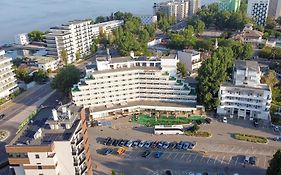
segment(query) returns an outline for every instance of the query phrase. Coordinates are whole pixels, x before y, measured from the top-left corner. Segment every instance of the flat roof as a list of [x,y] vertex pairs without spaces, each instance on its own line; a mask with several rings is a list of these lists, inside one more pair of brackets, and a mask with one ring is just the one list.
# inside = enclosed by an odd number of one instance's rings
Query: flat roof
[[134,66],[136,67],[124,68],[110,69],[102,70],[98,70],[93,72],[92,74],[95,75],[106,73],[120,72],[124,71],[137,70],[143,70],[147,71],[151,70],[152,71],[161,70],[161,67],[154,67],[150,66],[152,67],[148,66],[150,67],[142,66]]
[[121,105],[120,104],[110,105],[110,107],[108,107],[105,105],[103,105],[95,107],[90,107],[90,112],[98,112],[110,110],[115,110],[115,109],[131,107],[136,106],[146,106],[171,107],[188,108],[196,108],[196,103],[179,103],[171,102],[157,101],[141,100],[137,100],[139,101],[134,101],[125,103]]
[[270,91],[270,89],[268,85],[266,84],[260,84],[256,86],[252,86],[240,85],[235,85],[231,82],[225,82],[220,86],[226,87],[230,87],[234,89],[240,89],[251,90],[255,91],[253,90],[265,90]]
[[236,60],[235,64],[235,68],[237,69],[244,70],[248,69],[254,71],[259,71],[260,69],[259,70],[259,65],[257,61],[250,61],[240,60]]
[[[69,107],[73,114],[71,118],[68,120],[67,118],[63,118],[61,112],[59,112],[59,107],[58,110],[58,115],[59,119],[58,121],[54,121],[53,119],[52,110],[51,108],[46,108],[41,110],[32,120],[34,122],[31,122],[27,125],[25,129],[18,133],[14,139],[10,144],[11,145],[46,145],[50,144],[55,141],[68,141],[72,136],[74,132],[78,126],[80,119],[80,113],[81,107],[78,107],[73,105]],[[51,129],[48,123],[53,123],[51,122],[55,122],[64,123],[71,122],[71,128],[67,129]],[[42,132],[41,137],[36,138],[35,135],[39,130],[40,128]]]
[[43,64],[51,62],[57,60],[53,57],[45,56],[28,56],[29,58],[36,61],[40,64]]

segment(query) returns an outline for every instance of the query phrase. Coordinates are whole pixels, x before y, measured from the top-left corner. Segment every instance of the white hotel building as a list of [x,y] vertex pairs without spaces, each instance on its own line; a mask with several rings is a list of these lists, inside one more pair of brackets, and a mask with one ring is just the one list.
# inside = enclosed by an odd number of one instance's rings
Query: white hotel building
[[59,27],[54,27],[50,28],[50,33],[46,34],[47,48],[47,52],[48,56],[57,58],[62,61],[61,56],[61,51],[64,49],[67,53],[68,58],[66,63],[73,63],[76,59],[76,54],[79,53],[83,56],[90,54],[91,50],[90,48],[94,39],[101,33],[106,33],[106,34],[110,33],[110,32],[123,24],[123,21],[116,20],[103,23],[95,24],[91,24],[92,20],[74,20],[76,21],[71,21],[67,23],[63,24]]
[[260,67],[257,62],[253,61],[247,61],[237,60],[233,69],[233,77],[232,82],[226,82],[221,85],[219,92],[219,97],[221,102],[217,109],[217,113],[220,115],[227,115],[241,117],[245,119],[247,118],[251,119],[256,118],[263,119],[267,120],[269,116],[269,112],[271,100],[271,91],[268,85],[260,83],[261,75]]
[[196,104],[197,98],[195,88],[191,87],[189,83],[177,76],[177,62],[179,61],[176,55],[172,55],[160,58],[132,57],[107,58],[105,57],[97,58],[96,63],[96,67],[89,65],[86,71],[86,77],[72,88],[72,97],[73,101],[76,105],[85,107],[90,109],[91,116],[94,118],[110,116],[120,112],[130,113],[135,111],[146,110],[182,112],[190,112],[196,110]]
[[11,93],[15,92],[18,88],[18,86],[16,82],[17,81],[15,77],[14,71],[12,67],[12,58],[9,58],[5,57],[5,52],[4,50],[0,50],[0,98],[4,98],[8,97]]
[[92,162],[89,148],[88,131],[87,131],[85,111],[83,109],[80,113],[80,107],[68,104],[52,110],[52,118],[45,114],[46,115],[39,115],[34,118],[32,123],[30,122],[24,130],[18,134],[10,144],[6,146],[6,151],[8,154],[9,166],[16,175],[92,175]]

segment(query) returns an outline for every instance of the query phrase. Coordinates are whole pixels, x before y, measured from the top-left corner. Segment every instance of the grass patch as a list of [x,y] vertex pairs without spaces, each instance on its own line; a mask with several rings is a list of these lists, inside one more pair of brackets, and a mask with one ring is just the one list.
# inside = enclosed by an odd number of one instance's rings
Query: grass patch
[[233,134],[233,137],[238,140],[246,141],[256,143],[268,143],[268,139],[264,137],[260,136],[245,134],[240,133],[237,133]]
[[139,115],[133,115],[133,122],[137,123],[142,124],[149,127],[151,126],[160,125],[173,125],[184,124],[188,124],[192,122],[194,120],[201,120],[207,118],[204,116],[194,116],[186,117],[180,116],[182,117],[169,116],[163,115],[159,117],[152,116],[141,114]]
[[196,132],[189,131],[185,132],[186,137],[187,136],[202,137],[211,137],[211,133],[204,131],[198,131]]

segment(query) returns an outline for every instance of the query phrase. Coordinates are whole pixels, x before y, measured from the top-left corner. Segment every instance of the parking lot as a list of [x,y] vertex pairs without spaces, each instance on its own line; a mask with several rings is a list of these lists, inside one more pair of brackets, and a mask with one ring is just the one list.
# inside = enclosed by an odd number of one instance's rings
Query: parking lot
[[[207,172],[212,175],[221,172],[228,174],[240,173],[239,175],[248,174],[264,175],[270,159],[277,149],[281,147],[281,143],[271,141],[267,144],[257,144],[239,141],[230,137],[229,133],[233,130],[238,130],[241,132],[249,132],[250,128],[242,127],[235,124],[226,124],[215,122],[210,125],[205,125],[200,128],[209,131],[213,134],[213,138],[201,138],[189,137],[182,135],[152,135],[152,128],[147,128],[142,126],[127,122],[127,118],[112,121],[112,127],[99,127],[89,128],[89,135],[92,152],[92,156],[94,164],[94,174],[101,175],[110,174],[111,170],[116,170],[116,172],[122,172],[128,174],[145,175],[143,174],[151,175],[155,174],[164,175],[166,170],[170,170],[173,175],[187,174],[190,172]],[[140,148],[130,148],[124,147],[126,150],[123,155],[117,155],[116,150],[120,147],[108,146],[99,143],[99,139],[109,137],[119,139],[123,139],[161,141],[165,141],[169,142],[178,141],[198,142],[194,150],[162,149],[159,150],[163,153],[160,158],[155,158],[155,153],[158,149],[150,149],[151,153],[145,158],[141,156],[146,149]],[[256,165],[243,165],[244,155],[257,156]],[[106,148],[114,148],[116,151],[106,156],[101,153]],[[274,134],[258,130],[253,130],[253,133],[262,134],[269,137],[274,136]]]

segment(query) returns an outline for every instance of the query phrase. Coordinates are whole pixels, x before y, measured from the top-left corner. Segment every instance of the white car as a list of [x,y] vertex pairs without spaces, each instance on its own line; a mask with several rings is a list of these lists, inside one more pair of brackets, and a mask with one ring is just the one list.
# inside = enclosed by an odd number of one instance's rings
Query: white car
[[143,147],[145,143],[145,141],[141,141],[138,146],[141,147]]
[[223,123],[227,123],[227,117],[223,117]]

